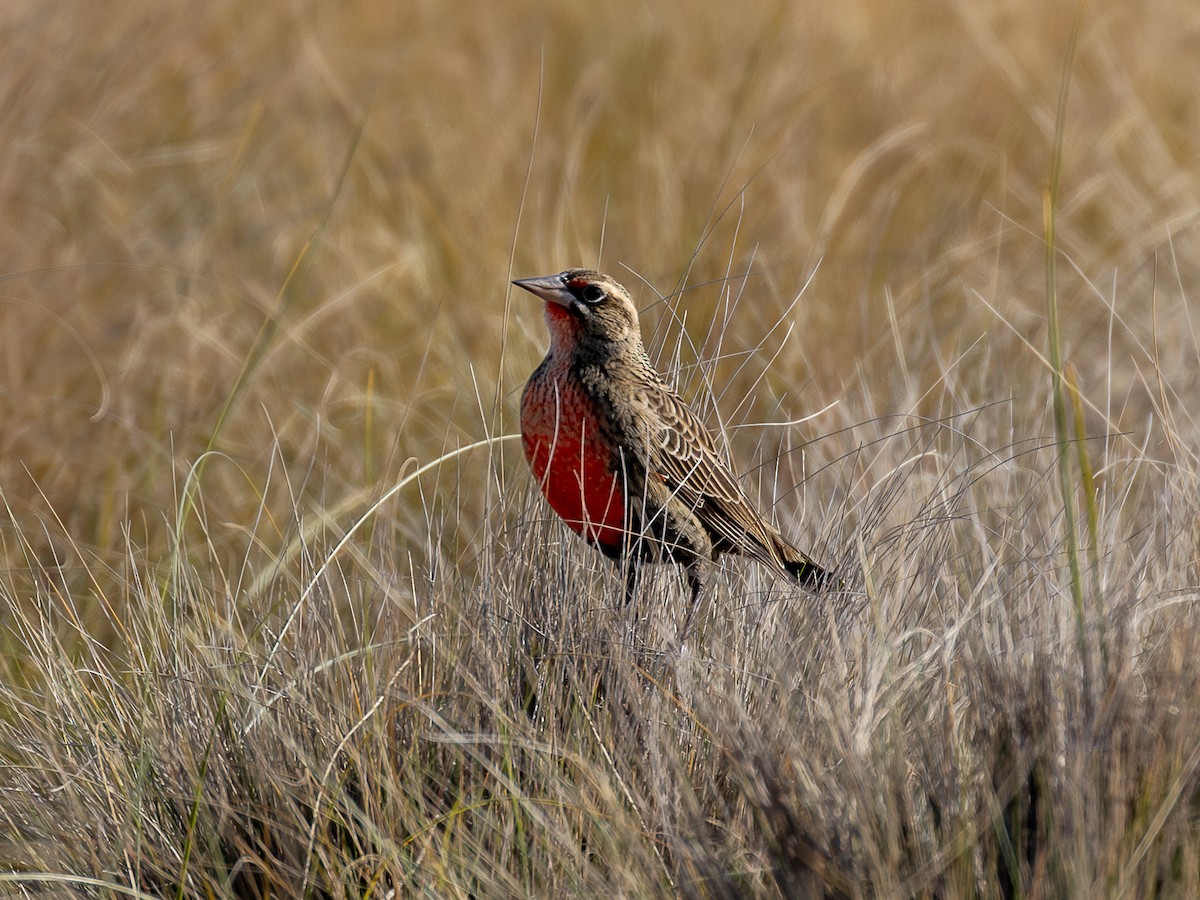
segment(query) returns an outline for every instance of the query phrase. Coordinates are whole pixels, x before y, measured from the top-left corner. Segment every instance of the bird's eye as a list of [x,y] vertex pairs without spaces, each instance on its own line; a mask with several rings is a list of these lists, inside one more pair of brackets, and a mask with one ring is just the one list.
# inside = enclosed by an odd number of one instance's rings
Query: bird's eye
[[589,284],[582,289],[580,296],[585,302],[593,305],[598,303],[604,299],[606,295],[602,288],[594,284]]

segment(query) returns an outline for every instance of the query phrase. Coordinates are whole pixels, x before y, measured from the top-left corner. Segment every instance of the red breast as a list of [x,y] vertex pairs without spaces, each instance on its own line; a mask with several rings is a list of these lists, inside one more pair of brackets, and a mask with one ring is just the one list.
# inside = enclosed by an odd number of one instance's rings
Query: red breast
[[524,450],[539,486],[551,507],[574,530],[590,542],[617,549],[623,545],[625,530],[625,499],[624,480],[614,469],[615,450],[605,439],[599,414],[590,398],[562,372],[550,368],[541,370],[530,382],[522,398],[521,419]]

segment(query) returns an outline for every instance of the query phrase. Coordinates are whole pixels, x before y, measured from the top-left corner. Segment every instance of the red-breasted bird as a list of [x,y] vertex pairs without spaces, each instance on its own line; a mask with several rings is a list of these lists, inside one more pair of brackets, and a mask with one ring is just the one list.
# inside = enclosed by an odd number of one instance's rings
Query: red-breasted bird
[[585,269],[570,269],[556,275],[518,280],[512,283],[545,301],[545,317],[551,340],[546,357],[528,381],[521,400],[521,428],[525,454],[547,502],[570,527],[612,560],[628,559],[627,599],[633,593],[638,566],[644,562],[675,562],[685,567],[694,609],[705,588],[711,564],[724,552],[746,555],[812,588],[837,584],[837,579],[789,542],[755,511],[705,426],[653,368],[642,343],[637,311],[627,290],[608,275]]

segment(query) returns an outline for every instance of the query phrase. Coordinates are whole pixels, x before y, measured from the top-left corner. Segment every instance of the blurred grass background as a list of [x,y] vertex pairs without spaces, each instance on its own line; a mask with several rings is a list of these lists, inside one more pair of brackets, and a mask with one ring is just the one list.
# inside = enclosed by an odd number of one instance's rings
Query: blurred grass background
[[[42,532],[48,560],[73,563],[65,538],[108,561],[123,557],[127,522],[140,546],[161,547],[164,521],[265,321],[277,327],[218,444],[232,459],[209,473],[203,490],[231,542],[259,502],[235,469],[262,470],[274,439],[300,468],[319,451],[332,496],[385,482],[408,456],[424,457],[483,432],[477,395],[487,404],[487,425],[512,431],[516,391],[545,346],[538,310],[507,300],[507,277],[599,263],[634,285],[645,303],[687,279],[695,287],[672,303],[698,343],[719,304],[723,277],[747,272],[751,312],[728,323],[726,340],[753,346],[759,322],[778,319],[821,261],[812,287],[788,314],[794,329],[771,376],[790,417],[865,394],[883,410],[908,413],[935,376],[919,370],[897,379],[891,342],[902,339],[909,364],[937,369],[986,334],[993,364],[973,366],[968,404],[1012,394],[1011,367],[1038,368],[1020,339],[1043,347],[1041,221],[1054,111],[1071,9],[977,4],[848,4],[835,11],[776,2],[743,9],[564,4],[455,13],[438,4],[238,7],[217,2],[195,11],[170,4],[128,4],[117,14],[16,4],[6,15],[2,253],[4,391],[0,483],[23,533]],[[1089,6],[1068,114],[1059,242],[1078,275],[1063,267],[1068,350],[1086,386],[1113,382],[1115,431],[1147,426],[1155,394],[1136,353],[1157,339],[1160,359],[1195,349],[1182,294],[1194,280],[1197,200],[1196,16],[1188,3],[1158,3],[1152,15],[1116,2]],[[284,304],[277,300],[294,264],[328,213],[314,262]],[[1123,321],[1110,348],[1106,299]],[[647,336],[665,313],[650,309]]]
[[[291,625],[286,615],[338,536],[405,474],[455,448],[515,431],[518,390],[546,348],[539,308],[508,289],[509,278],[597,265],[634,289],[652,351],[714,427],[728,422],[733,457],[800,544],[857,571],[888,546],[909,590],[944,579],[972,598],[1012,559],[1034,561],[1050,595],[1064,571],[1050,476],[1054,440],[1046,352],[1043,204],[1074,5],[1019,2],[658,4],[214,3],[8,3],[0,16],[0,553],[6,605],[0,616],[10,684],[36,695],[91,652],[130,674],[151,632],[171,646],[192,614],[252,655]],[[1057,234],[1064,355],[1077,370],[1103,522],[1095,582],[1137,623],[1164,606],[1176,610],[1173,679],[1195,636],[1198,349],[1191,295],[1200,279],[1200,11],[1191,0],[1087,3],[1069,89]],[[356,566],[329,598],[331,643],[297,666],[334,658],[367,634],[470,611],[452,600],[499,590],[492,579],[515,578],[505,601],[520,609],[530,578],[582,590],[558,558],[589,560],[545,519],[515,445],[501,443],[451,460],[392,497],[355,537]],[[1004,487],[961,515],[979,544],[936,548],[885,530],[925,518],[971,459],[1010,473]],[[921,892],[905,879],[869,888],[829,875],[823,887],[870,896]],[[1038,635],[1072,626],[1064,607],[1021,607]],[[958,456],[906,430],[939,418],[952,422]],[[924,616],[930,596],[898,595],[907,628],[941,628]],[[1117,657],[1149,659],[1143,633],[1131,625]],[[165,632],[139,618],[156,603],[172,611]],[[555,882],[526,872],[515,884],[539,893]],[[886,511],[861,502],[887,484]],[[674,856],[660,887],[682,885]],[[21,704],[11,695],[4,718],[22,721]],[[947,575],[932,558],[962,561]]]

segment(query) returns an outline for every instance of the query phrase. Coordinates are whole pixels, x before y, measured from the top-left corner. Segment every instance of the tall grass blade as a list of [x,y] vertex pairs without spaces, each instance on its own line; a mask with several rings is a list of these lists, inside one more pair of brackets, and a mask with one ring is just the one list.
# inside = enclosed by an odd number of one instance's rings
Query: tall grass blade
[[1064,60],[1056,114],[1049,183],[1043,197],[1046,289],[1048,333],[1048,355],[1051,367],[1053,404],[1058,456],[1057,463],[1062,504],[1070,589],[1075,609],[1078,648],[1086,684],[1092,679],[1085,598],[1076,522],[1075,487],[1070,446],[1074,437],[1068,418],[1068,403],[1063,384],[1062,344],[1059,321],[1056,230],[1069,90],[1085,5],[1082,0],[1077,8]]

